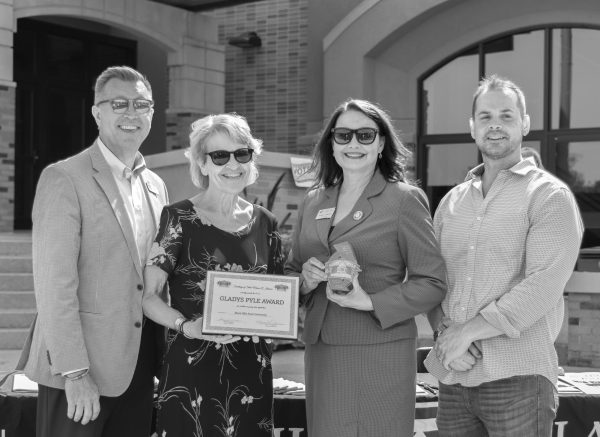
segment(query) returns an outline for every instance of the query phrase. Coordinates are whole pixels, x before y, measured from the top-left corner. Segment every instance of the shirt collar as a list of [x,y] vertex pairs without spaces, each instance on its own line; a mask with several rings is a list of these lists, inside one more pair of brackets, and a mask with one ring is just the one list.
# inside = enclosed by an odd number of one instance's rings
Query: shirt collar
[[131,169],[122,162],[116,156],[102,141],[98,136],[97,142],[100,150],[113,174],[117,177],[128,179],[134,174],[137,175],[146,168],[145,160],[144,159],[140,152],[137,152],[134,160],[133,169]]
[[[537,168],[534,162],[527,158],[523,158],[523,159],[505,171],[507,171],[519,175],[523,176],[536,169]],[[468,181],[474,179],[480,179],[484,171],[484,164],[482,163],[477,166],[469,171],[464,181]]]

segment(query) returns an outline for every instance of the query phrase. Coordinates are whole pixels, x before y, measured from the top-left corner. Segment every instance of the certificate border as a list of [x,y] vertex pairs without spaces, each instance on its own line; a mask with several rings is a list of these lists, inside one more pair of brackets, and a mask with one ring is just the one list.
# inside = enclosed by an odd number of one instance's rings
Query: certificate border
[[[204,301],[203,324],[202,330],[205,334],[231,334],[247,336],[257,335],[262,337],[288,339],[297,339],[298,334],[299,292],[299,278],[294,276],[275,275],[238,272],[216,271],[207,271]],[[260,280],[262,282],[283,282],[290,285],[291,295],[290,320],[293,321],[289,330],[252,329],[239,327],[226,327],[215,325],[212,319],[213,295],[214,284],[216,280],[227,278],[235,278],[239,280],[241,277],[246,277],[252,281]]]

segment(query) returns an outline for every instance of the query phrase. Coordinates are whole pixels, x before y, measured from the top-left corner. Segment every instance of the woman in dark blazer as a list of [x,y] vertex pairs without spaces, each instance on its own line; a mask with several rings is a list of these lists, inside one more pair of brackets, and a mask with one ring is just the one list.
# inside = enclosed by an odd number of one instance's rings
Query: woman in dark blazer
[[[417,331],[414,316],[428,311],[442,301],[446,292],[445,269],[434,234],[427,200],[423,191],[405,182],[404,163],[409,153],[400,141],[392,126],[389,116],[378,106],[364,100],[350,100],[340,105],[331,116],[315,149],[314,164],[317,174],[317,185],[308,192],[300,208],[291,251],[286,267],[286,273],[300,275],[301,300],[307,309],[304,330],[308,433],[312,437],[341,436],[412,436],[414,423]],[[351,292],[345,295],[333,293],[327,286],[325,263],[332,254],[334,244],[350,242],[361,269]]]

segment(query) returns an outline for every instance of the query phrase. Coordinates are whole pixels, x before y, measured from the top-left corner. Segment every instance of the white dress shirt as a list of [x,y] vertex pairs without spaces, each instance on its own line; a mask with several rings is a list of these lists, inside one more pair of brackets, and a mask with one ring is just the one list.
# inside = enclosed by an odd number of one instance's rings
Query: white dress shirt
[[99,147],[110,168],[126,208],[128,217],[133,231],[141,265],[145,265],[148,253],[156,234],[157,225],[155,224],[153,214],[143,186],[144,182],[141,173],[146,167],[143,156],[137,152],[132,169],[128,167],[117,158],[103,143],[100,138],[97,139]]

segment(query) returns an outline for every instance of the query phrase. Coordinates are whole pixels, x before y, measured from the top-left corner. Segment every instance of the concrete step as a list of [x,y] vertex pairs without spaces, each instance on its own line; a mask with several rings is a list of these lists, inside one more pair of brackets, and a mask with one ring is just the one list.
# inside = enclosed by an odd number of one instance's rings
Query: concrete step
[[6,238],[4,235],[0,235],[0,255],[6,256],[7,255],[11,255],[22,256],[27,255],[31,256],[32,250],[32,246],[31,237],[27,238],[15,239]]
[[32,259],[31,255],[0,255],[0,273],[32,273]]
[[30,291],[34,290],[33,279],[33,275],[30,273],[0,273],[0,291]]
[[0,349],[0,374],[7,373],[15,369],[19,358],[21,354],[21,350],[15,349]]
[[35,295],[33,291],[0,291],[0,309],[7,310],[24,310],[35,311],[36,306],[35,301]]
[[31,309],[0,309],[0,329],[11,328],[15,328],[24,329],[29,327],[34,319],[36,313],[35,308]]
[[0,349],[21,349],[24,344],[26,338],[29,331],[29,329],[14,328],[12,329],[0,329]]

